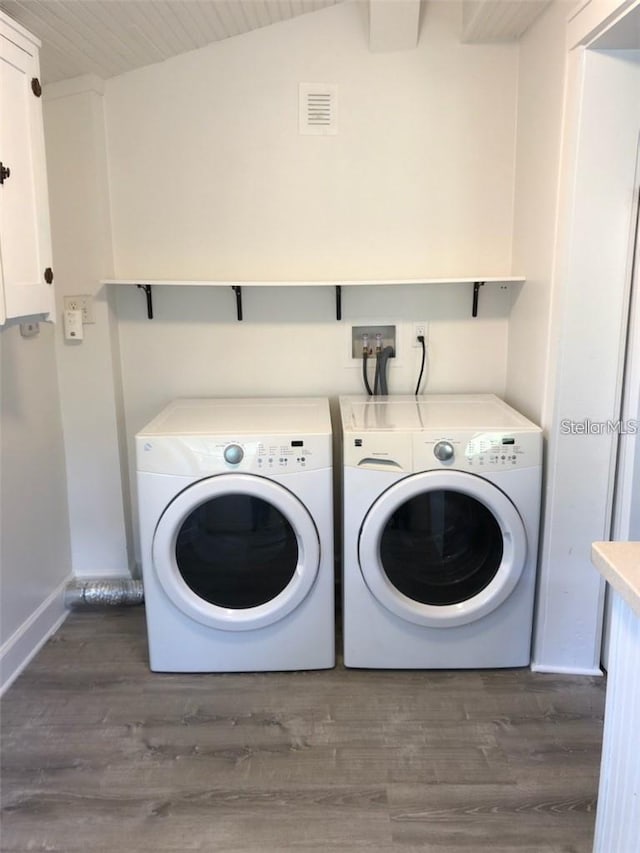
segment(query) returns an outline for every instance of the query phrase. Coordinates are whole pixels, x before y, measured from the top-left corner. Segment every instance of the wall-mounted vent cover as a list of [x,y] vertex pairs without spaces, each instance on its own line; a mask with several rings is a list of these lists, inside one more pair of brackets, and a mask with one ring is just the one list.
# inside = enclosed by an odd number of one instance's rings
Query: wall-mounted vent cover
[[335,135],[337,131],[337,89],[336,85],[301,83],[299,87],[299,133],[303,135]]

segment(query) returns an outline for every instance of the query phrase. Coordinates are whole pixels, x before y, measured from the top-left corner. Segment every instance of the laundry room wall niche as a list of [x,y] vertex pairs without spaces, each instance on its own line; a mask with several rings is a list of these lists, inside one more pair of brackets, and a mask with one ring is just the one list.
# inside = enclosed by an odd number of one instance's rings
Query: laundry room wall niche
[[[98,426],[102,451],[98,459],[73,451],[68,464],[70,491],[78,496],[72,528],[75,572],[102,575],[80,531],[89,529],[110,556],[127,541],[135,501],[128,501],[132,435],[171,398],[184,395],[335,394],[360,391],[358,370],[345,367],[346,324],[375,320],[400,324],[402,336],[416,316],[429,323],[429,391],[505,391],[510,290],[483,287],[478,318],[471,320],[471,286],[343,288],[343,322],[336,323],[333,288],[248,288],[243,291],[244,322],[236,322],[234,294],[228,288],[168,287],[154,290],[154,321],[147,320],[144,294],[135,287],[100,286],[101,279],[297,280],[390,279],[511,274],[518,45],[461,45],[459,4],[428,4],[416,50],[374,54],[369,51],[363,5],[347,3],[238,37],[104,82],[54,86],[45,114],[50,173],[83,176],[72,189],[58,186],[55,249],[63,283],[58,294],[95,292],[98,320],[79,349],[63,348],[63,414],[69,435],[80,436],[91,411],[110,410]],[[340,95],[339,131],[332,137],[298,135],[298,89],[300,81],[335,83]],[[390,369],[391,391],[409,391],[417,376],[417,349]],[[81,500],[103,476],[122,485],[97,500]],[[136,555],[130,539],[126,555],[107,562],[114,572],[134,566]]]

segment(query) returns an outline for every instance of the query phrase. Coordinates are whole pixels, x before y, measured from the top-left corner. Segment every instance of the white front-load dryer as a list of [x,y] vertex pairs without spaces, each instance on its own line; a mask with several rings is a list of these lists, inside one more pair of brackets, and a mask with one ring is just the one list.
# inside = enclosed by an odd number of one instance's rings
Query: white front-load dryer
[[343,627],[345,666],[368,668],[486,668],[526,666],[530,661],[540,507],[542,446],[540,429],[494,395],[428,395],[421,397],[340,397],[343,438]]
[[136,435],[137,484],[142,567],[150,663],[153,671],[192,672],[274,671],[330,668],[335,664],[332,496],[332,439],[328,401],[324,398],[286,398],[204,399],[175,400]]

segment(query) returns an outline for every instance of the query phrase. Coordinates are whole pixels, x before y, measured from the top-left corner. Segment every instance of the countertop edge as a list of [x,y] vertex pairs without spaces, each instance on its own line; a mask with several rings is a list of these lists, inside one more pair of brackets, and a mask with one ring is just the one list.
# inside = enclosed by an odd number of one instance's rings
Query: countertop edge
[[640,618],[640,542],[612,541],[592,542],[591,557],[592,563],[604,578]]

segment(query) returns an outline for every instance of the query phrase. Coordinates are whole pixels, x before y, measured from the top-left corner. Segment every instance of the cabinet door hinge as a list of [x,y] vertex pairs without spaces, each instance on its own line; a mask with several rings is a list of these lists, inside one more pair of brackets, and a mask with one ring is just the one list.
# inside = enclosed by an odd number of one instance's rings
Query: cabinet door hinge
[[42,92],[42,88],[39,79],[34,77],[31,81],[31,88],[33,93],[37,98],[41,97]]
[[10,177],[10,168],[5,166],[0,160],[0,185],[4,184],[5,180]]

